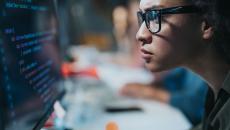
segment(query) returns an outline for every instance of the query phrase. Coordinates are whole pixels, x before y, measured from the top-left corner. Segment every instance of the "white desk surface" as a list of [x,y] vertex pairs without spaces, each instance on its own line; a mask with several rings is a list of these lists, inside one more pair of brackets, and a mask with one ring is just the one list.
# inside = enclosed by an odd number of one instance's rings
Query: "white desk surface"
[[[108,122],[112,121],[117,123],[119,127],[119,130],[187,130],[192,127],[191,126],[191,125],[182,113],[176,109],[168,105],[153,101],[150,101],[138,100],[138,105],[144,110],[141,112],[129,112],[111,113],[107,113],[105,112],[97,116],[96,119],[90,122],[86,125],[85,126],[80,128],[76,126],[77,127],[73,130],[105,130],[105,126]],[[125,103],[126,101],[122,102]]]

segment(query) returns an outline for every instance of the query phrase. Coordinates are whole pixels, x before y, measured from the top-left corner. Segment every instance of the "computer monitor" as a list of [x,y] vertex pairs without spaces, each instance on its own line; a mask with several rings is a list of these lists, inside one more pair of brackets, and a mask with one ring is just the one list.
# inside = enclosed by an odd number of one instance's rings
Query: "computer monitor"
[[60,66],[61,60],[59,50],[58,27],[58,22],[56,14],[56,7],[55,0],[1,0],[0,3],[0,130],[37,130],[41,128],[53,109],[53,104],[63,93],[63,87],[59,84],[62,78],[60,71]]

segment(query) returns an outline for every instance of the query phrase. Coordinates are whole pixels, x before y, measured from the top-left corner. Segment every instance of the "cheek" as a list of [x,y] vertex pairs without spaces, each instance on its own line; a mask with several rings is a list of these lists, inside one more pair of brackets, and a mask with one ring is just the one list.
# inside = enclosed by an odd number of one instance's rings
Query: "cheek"
[[153,40],[151,46],[152,44],[152,50],[159,59],[167,59],[174,58],[173,55],[174,57],[177,53],[181,53],[179,52],[183,44],[182,43],[180,40],[181,36],[176,34],[175,30],[173,30],[170,26],[166,25],[161,27],[163,28],[162,29],[160,33],[152,37]]
[[195,25],[194,23],[196,22],[191,22],[190,18],[183,15],[179,15],[174,17],[173,17],[167,21],[162,25],[162,29],[157,39],[158,39],[160,46],[159,44],[159,48],[164,49],[165,53],[164,55],[168,55],[169,57],[174,56],[175,59],[175,55],[178,60],[183,60],[178,58],[190,58],[199,47],[200,45],[199,38],[200,40],[199,33],[199,25],[197,24]]
[[152,63],[157,66],[167,66],[175,63],[173,59],[178,58],[179,55],[177,56],[178,53],[176,53],[177,49],[173,43],[171,42],[170,42],[164,38],[159,36],[155,36],[154,38],[153,36],[153,41],[151,45],[150,43],[151,49],[151,50],[154,54],[152,59]]
[[[171,19],[162,24],[162,28],[160,32],[159,33],[152,36],[152,43],[148,45],[151,50],[154,54],[154,55],[151,62],[147,64],[147,67],[154,71],[158,69],[165,70],[163,69],[168,69],[174,67],[185,65],[191,59],[193,59],[196,54],[194,52],[198,53],[197,52],[199,49],[200,44],[197,42],[198,36],[195,36],[194,33],[197,33],[196,29],[192,27],[191,28],[191,23],[190,23],[184,19],[180,20],[176,17],[173,17],[176,19]],[[171,20],[173,22],[168,22]]]
[[157,57],[161,58],[167,56],[171,53],[173,48],[171,44],[165,39],[162,37],[154,37],[153,39],[152,50]]
[[191,48],[190,47],[185,41],[188,41],[182,38],[184,37],[180,34],[180,33],[175,30],[174,30],[169,26],[165,25],[167,26],[164,26],[159,34],[152,37],[152,44],[148,45],[151,46],[151,51],[154,52],[153,62],[158,63],[156,64],[161,64],[165,66],[171,66],[182,65],[185,60],[189,57]]

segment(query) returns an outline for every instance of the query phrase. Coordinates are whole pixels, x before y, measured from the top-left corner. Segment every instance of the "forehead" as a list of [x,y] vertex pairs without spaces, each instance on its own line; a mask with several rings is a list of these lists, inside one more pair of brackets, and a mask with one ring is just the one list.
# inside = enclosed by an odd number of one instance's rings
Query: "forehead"
[[185,1],[187,0],[141,0],[140,2],[140,6],[139,8],[144,11],[145,10],[149,9],[155,7],[153,8],[164,7],[169,7],[176,6],[185,5],[186,3]]

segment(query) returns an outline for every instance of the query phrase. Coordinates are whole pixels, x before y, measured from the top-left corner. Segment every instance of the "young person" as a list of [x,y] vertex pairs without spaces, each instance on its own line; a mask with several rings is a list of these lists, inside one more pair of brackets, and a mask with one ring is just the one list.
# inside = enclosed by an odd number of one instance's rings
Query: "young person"
[[201,127],[196,129],[211,130],[230,130],[230,70],[230,14],[229,1],[225,0],[141,0],[140,3],[138,15],[140,26],[136,36],[138,41],[140,42],[142,58],[145,60],[145,64],[147,68],[154,72],[162,71],[181,66],[189,69],[200,75],[210,86],[207,96],[204,119]]

